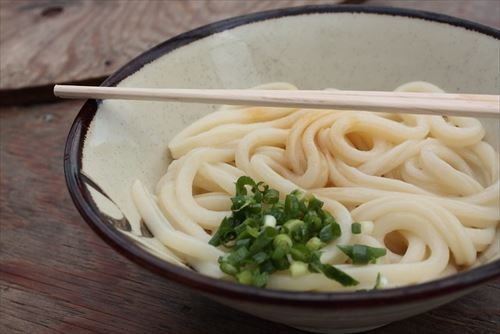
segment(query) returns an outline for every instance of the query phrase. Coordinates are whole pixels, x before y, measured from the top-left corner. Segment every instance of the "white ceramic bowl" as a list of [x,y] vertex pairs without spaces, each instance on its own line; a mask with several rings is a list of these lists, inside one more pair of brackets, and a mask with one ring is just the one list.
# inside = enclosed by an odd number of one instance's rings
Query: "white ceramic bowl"
[[[357,6],[309,6],[253,14],[218,22],[175,37],[139,56],[107,79],[103,85],[130,87],[223,88],[246,88],[273,81],[286,81],[305,89],[322,89],[326,87],[365,90],[390,90],[407,81],[424,80],[437,84],[448,92],[461,92],[499,94],[499,31],[463,20],[435,14],[408,10]],[[322,332],[351,332],[375,327],[429,310],[464,295],[484,282],[500,275],[499,260],[453,276],[423,284],[388,290],[349,293],[300,293],[254,288],[213,279],[168,263],[148,248],[146,236],[133,239],[128,234],[142,235],[140,218],[131,200],[130,189],[133,180],[139,178],[151,189],[168,166],[167,143],[181,129],[198,118],[214,110],[214,106],[172,103],[89,100],[81,110],[69,134],[65,155],[65,173],[72,198],[85,220],[114,247],[133,260],[178,283],[199,291],[210,298],[248,313],[292,326]],[[487,123],[488,140],[498,148],[499,122]]]

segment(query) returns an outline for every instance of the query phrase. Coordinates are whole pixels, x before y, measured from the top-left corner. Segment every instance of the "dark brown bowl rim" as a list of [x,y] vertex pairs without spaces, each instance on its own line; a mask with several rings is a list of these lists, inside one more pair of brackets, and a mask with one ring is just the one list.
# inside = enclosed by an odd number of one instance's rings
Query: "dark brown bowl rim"
[[[295,292],[280,290],[254,288],[226,281],[211,278],[169,263],[158,258],[148,252],[110,224],[105,216],[101,214],[85,185],[85,180],[81,173],[82,155],[85,135],[97,109],[98,101],[88,100],[81,109],[70,129],[65,148],[64,167],[66,182],[72,199],[79,212],[92,229],[114,248],[133,261],[164,277],[198,291],[222,298],[304,307],[353,308],[375,307],[389,304],[399,304],[437,298],[450,294],[473,289],[480,284],[500,276],[500,260],[445,278],[417,285],[381,290],[350,292]],[[317,13],[362,13],[409,17],[447,24],[475,31],[500,40],[500,31],[483,25],[462,19],[435,13],[408,9],[354,5],[317,5],[279,9],[239,16],[210,24],[182,34],[172,38],[143,53],[118,70],[103,82],[102,86],[113,86],[148,63],[175,49],[218,32],[255,22],[274,18]]]

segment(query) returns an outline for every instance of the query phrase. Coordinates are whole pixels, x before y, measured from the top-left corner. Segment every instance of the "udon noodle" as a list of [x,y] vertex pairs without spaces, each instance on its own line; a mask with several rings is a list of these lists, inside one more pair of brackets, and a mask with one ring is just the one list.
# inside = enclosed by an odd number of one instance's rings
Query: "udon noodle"
[[[386,288],[429,281],[481,263],[481,253],[499,253],[497,226],[500,218],[499,201],[499,157],[495,149],[483,140],[485,132],[479,120],[470,118],[374,113],[362,111],[318,110],[284,108],[224,107],[186,127],[167,146],[174,160],[152,194],[138,181],[134,182],[132,193],[138,211],[155,238],[164,245],[163,257],[175,263],[188,266],[203,274],[218,278],[229,278],[219,268],[217,260],[225,250],[209,245],[208,241],[223,219],[230,214],[231,198],[235,193],[234,183],[241,175],[247,175],[285,194],[297,189],[313,194],[324,202],[324,208],[334,216],[343,231],[341,237],[325,247],[321,256],[321,262],[333,264],[361,283],[355,287],[346,287],[315,272],[293,278],[287,271],[272,273],[266,286],[279,289],[336,291],[371,288],[379,272],[384,278]],[[355,243],[386,248],[388,253],[374,264],[360,266],[346,263],[347,257],[335,246]],[[437,86],[423,82],[413,82],[398,87],[397,91],[443,92]],[[290,84],[276,83],[258,87],[262,89],[297,89]],[[351,223],[361,222],[362,234],[351,234]]]

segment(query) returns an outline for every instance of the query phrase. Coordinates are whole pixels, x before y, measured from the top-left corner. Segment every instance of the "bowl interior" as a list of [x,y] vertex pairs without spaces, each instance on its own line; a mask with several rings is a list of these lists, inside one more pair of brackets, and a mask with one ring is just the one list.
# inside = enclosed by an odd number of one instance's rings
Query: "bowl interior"
[[[308,10],[257,17],[235,20],[221,23],[211,29],[189,33],[176,41],[182,47],[161,46],[147,56],[142,57],[142,62],[163,54],[119,82],[119,77],[131,70],[126,67],[107,82],[124,87],[225,88],[248,88],[262,83],[284,81],[305,89],[322,89],[327,87],[361,90],[391,90],[405,82],[419,80],[429,81],[449,92],[498,94],[500,66],[498,60],[500,45],[498,38],[471,29],[417,17],[383,14],[376,11],[362,11],[357,8],[352,10]],[[184,127],[218,107],[209,105],[135,101],[106,100],[100,103],[86,130],[81,159],[81,173],[95,185],[86,186],[99,210],[95,215],[108,216],[118,231],[136,236],[133,240],[160,258],[149,238],[142,238],[140,218],[131,198],[131,184],[138,178],[151,190],[166,170],[170,159],[167,149],[168,141]],[[487,140],[498,149],[500,145],[499,124],[497,120],[484,122],[487,129]]]

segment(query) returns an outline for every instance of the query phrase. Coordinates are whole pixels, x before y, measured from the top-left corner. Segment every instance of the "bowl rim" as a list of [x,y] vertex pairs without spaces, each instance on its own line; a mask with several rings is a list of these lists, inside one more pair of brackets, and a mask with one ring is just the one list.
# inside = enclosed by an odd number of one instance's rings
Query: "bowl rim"
[[[84,141],[88,129],[97,111],[99,101],[87,100],[81,108],[72,125],[68,135],[64,151],[64,172],[69,193],[77,209],[89,226],[104,240],[123,255],[138,264],[158,274],[184,286],[210,295],[243,301],[256,302],[302,307],[355,308],[412,302],[435,298],[472,289],[482,283],[500,277],[500,259],[473,269],[447,277],[420,284],[382,290],[347,292],[302,292],[256,288],[209,277],[162,260],[151,253],[114,227],[106,216],[100,212],[86,185],[91,185],[87,177],[81,173]],[[413,19],[421,19],[450,25],[475,31],[500,40],[500,30],[463,19],[441,14],[411,9],[360,5],[334,5],[326,4],[276,9],[239,16],[215,22],[173,37],[146,51],[129,62],[106,79],[100,86],[114,86],[150,62],[180,47],[213,34],[240,26],[269,19],[308,14],[324,14],[347,13],[374,14],[407,17]]]

